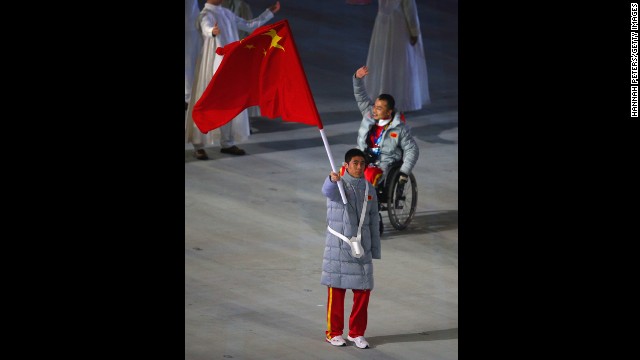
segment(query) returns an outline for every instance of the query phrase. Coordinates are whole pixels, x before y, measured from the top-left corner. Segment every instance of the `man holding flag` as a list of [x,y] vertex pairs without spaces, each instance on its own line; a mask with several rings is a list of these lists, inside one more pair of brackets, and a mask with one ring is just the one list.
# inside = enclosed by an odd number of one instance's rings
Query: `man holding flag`
[[[327,229],[322,263],[321,284],[328,286],[325,340],[335,346],[347,345],[343,337],[344,325],[344,304],[347,288],[353,291],[353,303],[349,318],[348,340],[353,341],[358,348],[367,349],[369,345],[364,336],[367,327],[369,298],[374,286],[373,259],[381,259],[381,244],[380,240],[378,202],[375,188],[363,177],[366,166],[365,155],[360,149],[354,148],[345,152],[345,163],[346,171],[341,175],[333,171],[325,178],[322,188],[322,193],[327,199]],[[337,185],[343,182],[347,185],[348,204],[341,203]]]
[[[193,144],[196,158],[200,160],[207,160],[208,157],[204,149],[205,144],[213,144],[213,135],[219,135],[220,140],[221,152],[234,155],[244,155],[245,151],[235,145],[235,139],[246,139],[249,135],[249,119],[246,111],[236,113],[232,119],[225,119],[225,126],[221,126],[217,132],[209,134],[210,129],[202,132],[194,126],[194,107],[210,84],[210,82],[221,63],[220,54],[216,55],[216,49],[239,40],[238,29],[246,31],[252,31],[261,26],[273,18],[280,8],[279,0],[256,18],[249,20],[243,19],[227,9],[221,6],[222,0],[207,0],[198,18],[197,26],[204,40],[200,57],[196,66],[191,99],[187,111],[185,121],[185,141]],[[225,91],[224,84],[220,90]]]

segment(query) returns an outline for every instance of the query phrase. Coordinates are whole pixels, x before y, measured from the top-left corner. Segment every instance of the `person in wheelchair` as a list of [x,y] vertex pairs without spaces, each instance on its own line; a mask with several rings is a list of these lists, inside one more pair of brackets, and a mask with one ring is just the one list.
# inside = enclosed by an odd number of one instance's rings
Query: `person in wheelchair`
[[395,112],[395,100],[391,94],[381,94],[372,102],[366,91],[363,78],[369,73],[367,66],[362,66],[354,73],[353,80],[354,95],[358,106],[363,116],[358,132],[357,147],[366,154],[368,166],[365,170],[365,178],[376,187],[382,186],[389,169],[396,164],[400,164],[400,176],[399,181],[402,185],[407,182],[409,176],[419,157],[419,149],[409,129],[401,118],[400,114]]

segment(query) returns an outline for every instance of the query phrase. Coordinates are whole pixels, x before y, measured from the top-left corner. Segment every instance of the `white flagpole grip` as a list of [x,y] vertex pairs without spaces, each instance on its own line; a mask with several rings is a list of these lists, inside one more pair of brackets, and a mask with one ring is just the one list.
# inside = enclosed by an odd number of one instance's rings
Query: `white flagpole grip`
[[[334,163],[332,154],[330,149],[328,143],[326,136],[324,132],[324,129],[319,129],[326,150],[330,163],[332,170],[332,171],[337,172]],[[341,181],[338,181],[337,184],[342,198],[343,204],[347,204],[346,196],[344,190],[343,185]]]

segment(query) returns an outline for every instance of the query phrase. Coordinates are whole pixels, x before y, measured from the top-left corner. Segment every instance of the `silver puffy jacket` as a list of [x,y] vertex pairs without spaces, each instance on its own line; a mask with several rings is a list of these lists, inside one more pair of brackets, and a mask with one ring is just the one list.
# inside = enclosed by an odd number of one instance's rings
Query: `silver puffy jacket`
[[[321,284],[332,287],[347,289],[373,289],[374,285],[373,272],[373,259],[381,259],[381,245],[379,229],[379,215],[377,197],[373,188],[364,178],[354,178],[346,171],[342,178],[344,189],[348,204],[343,204],[338,185],[330,180],[329,175],[325,178],[322,189],[322,193],[327,199],[327,223],[332,229],[349,238],[356,236],[361,214],[365,213],[364,224],[361,230],[361,243],[364,253],[362,257],[356,258],[352,256],[351,247],[344,241],[327,230],[326,235],[322,266]],[[369,187],[367,206],[363,208],[365,187]]]

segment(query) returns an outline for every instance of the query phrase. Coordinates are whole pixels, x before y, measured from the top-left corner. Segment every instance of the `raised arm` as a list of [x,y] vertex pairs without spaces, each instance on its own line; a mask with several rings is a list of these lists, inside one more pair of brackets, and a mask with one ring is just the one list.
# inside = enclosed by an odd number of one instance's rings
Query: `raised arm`
[[236,16],[236,24],[239,29],[247,32],[251,32],[257,28],[265,24],[274,17],[274,14],[278,12],[280,8],[280,4],[278,0],[275,4],[268,8],[257,17],[249,20],[246,20],[239,16]]
[[353,81],[354,95],[359,109],[363,115],[369,113],[373,104],[366,91],[363,80],[364,76],[368,75],[368,69],[365,65],[358,69],[353,76]]

